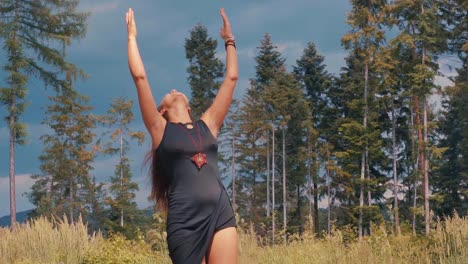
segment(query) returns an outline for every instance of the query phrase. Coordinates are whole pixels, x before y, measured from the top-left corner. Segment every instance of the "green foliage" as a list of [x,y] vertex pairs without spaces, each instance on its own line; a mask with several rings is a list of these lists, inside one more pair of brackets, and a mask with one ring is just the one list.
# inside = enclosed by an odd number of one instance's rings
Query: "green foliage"
[[88,98],[72,90],[66,90],[53,97],[49,97],[53,104],[49,105],[46,112],[46,118],[43,123],[51,128],[53,133],[41,137],[45,147],[40,157],[42,174],[33,176],[36,181],[29,196],[30,200],[36,207],[33,215],[57,216],[68,215],[70,221],[75,221],[79,215],[88,216],[91,212],[86,210],[86,205],[91,205],[94,200],[93,183],[90,178],[91,164],[93,162],[96,150],[91,146],[95,136],[92,130],[95,126],[93,119],[88,112],[93,108],[87,105]]
[[67,73],[68,77],[84,76],[83,72],[65,60],[64,47],[70,45],[72,39],[84,37],[86,30],[86,22],[88,14],[75,11],[79,1],[75,0],[61,1],[21,1],[7,0],[0,3],[0,39],[4,41],[7,60],[4,60],[3,70],[7,72],[6,83],[10,86],[2,89],[1,100],[9,109],[9,118],[14,118],[24,112],[24,100],[27,90],[26,85],[30,75],[34,74],[43,81],[46,85],[50,85],[56,89],[64,89],[68,84],[59,73]]
[[468,90],[468,72],[466,65],[459,71],[459,75],[456,80],[455,85],[446,89],[446,98],[443,102],[444,109],[441,114],[442,116],[439,129],[439,133],[443,136],[440,141],[438,147],[445,150],[436,160],[438,168],[434,178],[434,190],[441,196],[441,200],[435,204],[435,213],[441,217],[449,215],[453,215],[454,211],[461,215],[467,215],[468,206],[466,201],[468,177],[467,158],[468,138],[468,122],[466,113],[467,109],[466,99]]
[[123,235],[114,235],[106,240],[107,241],[89,252],[81,263],[84,264],[115,264],[119,263],[126,264],[163,263],[171,263],[168,256],[154,254],[151,250],[150,246],[141,238],[134,240],[127,240]]
[[101,143],[100,139],[98,144],[102,144],[102,152],[109,155],[119,154],[119,162],[115,167],[114,175],[110,179],[111,184],[108,189],[111,195],[106,197],[104,202],[109,208],[107,218],[105,222],[105,227],[107,232],[121,232],[128,238],[133,237],[138,227],[139,219],[143,219],[147,217],[138,209],[135,200],[135,192],[139,190],[139,185],[131,180],[132,176],[130,168],[130,161],[127,156],[130,148],[130,140],[136,140],[140,145],[144,142],[145,136],[144,132],[140,131],[132,131],[129,127],[134,118],[132,110],[133,102],[122,98],[118,98],[113,101],[108,111],[108,115],[99,118],[99,121],[110,129],[104,135],[110,135],[110,139],[104,139],[105,143]]
[[257,64],[256,69],[256,76],[255,81],[259,88],[260,93],[264,87],[274,80],[278,73],[285,71],[285,60],[277,49],[277,47],[273,43],[270,34],[266,33],[261,41],[261,46],[256,48],[260,49],[255,59]]
[[190,62],[186,72],[189,74],[188,81],[192,92],[190,102],[193,118],[197,119],[201,116],[203,112],[207,110],[215,96],[220,84],[219,78],[223,77],[223,71],[224,65],[216,56],[217,41],[208,36],[207,29],[204,25],[198,24],[190,31],[190,37],[185,40],[186,59]]
[[164,253],[168,251],[167,241],[166,222],[166,214],[160,212],[158,213],[154,213],[152,219],[153,221],[151,229],[147,231],[146,235],[146,239],[147,243],[151,246],[152,250]]
[[[238,112],[233,118],[240,121],[238,123],[239,134],[237,137],[239,157],[238,167],[237,172],[238,180],[235,187],[238,195],[237,201],[240,215],[253,222],[258,222],[263,215],[265,215],[264,203],[266,203],[266,186],[260,183],[266,182],[266,142],[269,138],[272,123],[286,114],[287,92],[283,89],[286,84],[284,60],[276,49],[271,40],[271,36],[267,33],[262,40],[258,55],[256,57],[257,64],[256,69],[256,79],[250,81],[250,86],[242,100],[240,108]],[[283,81],[274,82],[278,73],[283,79]],[[283,108],[280,113],[276,108],[281,105]],[[275,91],[281,93],[275,95]],[[275,82],[275,85],[268,85]],[[278,126],[275,122],[274,126]]]
[[[28,1],[6,0],[0,2],[0,40],[3,44],[5,57],[2,61],[1,69],[6,73],[5,82],[8,87],[0,87],[0,101],[6,108],[8,113],[6,117],[10,136],[10,180],[14,188],[15,155],[15,144],[24,144],[27,135],[25,127],[21,122],[19,118],[27,106],[25,102],[29,77],[33,75],[40,80],[47,86],[52,86],[56,91],[70,89],[70,80],[85,76],[84,72],[66,60],[65,49],[71,44],[71,40],[85,36],[87,15],[76,11],[79,0],[55,1]],[[16,203],[11,203],[11,220],[14,222],[16,211]],[[15,190],[11,189],[10,196],[14,195]]]

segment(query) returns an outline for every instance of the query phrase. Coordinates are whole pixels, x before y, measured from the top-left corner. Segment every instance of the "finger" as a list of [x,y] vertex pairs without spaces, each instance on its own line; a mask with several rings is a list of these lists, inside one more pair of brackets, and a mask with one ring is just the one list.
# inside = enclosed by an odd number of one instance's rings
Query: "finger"
[[221,8],[220,11],[220,15],[222,16],[223,22],[226,26],[227,25],[229,24],[229,21],[225,12],[224,8]]
[[126,16],[125,17],[127,25],[129,21],[128,18],[128,12],[126,12]]
[[129,14],[129,21],[130,23],[133,22],[134,18],[133,15],[134,17],[133,11],[130,7],[128,12]]

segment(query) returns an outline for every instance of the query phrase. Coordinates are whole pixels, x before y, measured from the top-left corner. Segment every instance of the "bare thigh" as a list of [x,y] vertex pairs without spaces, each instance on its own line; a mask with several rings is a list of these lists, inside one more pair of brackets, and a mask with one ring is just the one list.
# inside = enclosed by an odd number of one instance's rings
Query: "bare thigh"
[[[237,232],[235,227],[230,227],[217,231],[214,235],[212,241],[208,250],[208,264],[216,264],[220,263],[225,264],[237,264],[238,248],[238,241]],[[206,262],[204,257],[202,264],[206,263]]]

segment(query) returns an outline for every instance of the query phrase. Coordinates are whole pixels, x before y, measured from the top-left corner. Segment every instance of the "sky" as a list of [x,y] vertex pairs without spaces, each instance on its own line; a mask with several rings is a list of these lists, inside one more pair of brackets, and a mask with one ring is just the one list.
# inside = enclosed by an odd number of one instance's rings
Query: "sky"
[[[135,117],[132,129],[144,131],[140,113],[136,104],[137,100],[135,89],[127,66],[125,13],[129,7],[133,7],[138,30],[138,43],[155,99],[158,103],[165,94],[174,88],[190,95],[186,70],[188,63],[185,57],[184,41],[189,35],[189,31],[198,23],[205,25],[210,36],[222,44],[219,32],[222,22],[219,14],[219,8],[224,7],[229,17],[236,40],[239,63],[239,79],[234,96],[240,99],[248,87],[249,79],[255,77],[255,57],[261,40],[266,33],[270,33],[273,42],[286,60],[289,70],[300,57],[308,42],[314,42],[320,54],[324,56],[328,71],[336,75],[344,64],[345,52],[340,41],[342,36],[348,32],[350,28],[346,23],[346,15],[350,10],[349,0],[278,0],[200,1],[160,0],[147,1],[137,0],[132,1],[116,0],[81,0],[78,10],[90,12],[87,34],[84,38],[74,41],[67,51],[68,60],[84,70],[89,75],[86,80],[77,82],[75,87],[80,93],[89,96],[93,114],[105,114],[112,100],[121,97],[133,100]],[[38,157],[43,149],[40,137],[50,132],[47,125],[43,124],[45,106],[49,103],[48,96],[52,94],[39,80],[31,79],[28,85],[29,92],[27,99],[29,106],[20,120],[27,124],[29,135],[25,145],[16,147],[17,212],[33,208],[24,194],[34,183],[30,175],[40,173]],[[143,164],[144,156],[150,147],[149,139],[143,146],[133,145],[129,155],[132,165],[133,179],[141,186],[136,199],[141,208],[151,205],[147,200],[150,182]],[[4,121],[0,126],[0,216],[9,215],[8,152],[8,130]],[[94,169],[91,174],[101,182],[106,182],[112,174],[118,158],[98,156],[93,164]],[[218,45],[217,56],[224,61],[224,46]],[[0,71],[0,86],[4,85],[4,73]],[[0,116],[8,115],[4,106],[0,111]],[[99,128],[97,134],[103,133],[105,129]],[[438,80],[445,84],[447,79]],[[4,59],[0,50],[0,60]]]

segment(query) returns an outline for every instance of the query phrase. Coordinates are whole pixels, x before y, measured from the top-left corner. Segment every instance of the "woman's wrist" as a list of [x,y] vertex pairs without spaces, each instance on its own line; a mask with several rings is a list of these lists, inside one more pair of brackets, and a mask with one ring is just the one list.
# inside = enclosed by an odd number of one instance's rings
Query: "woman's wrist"
[[230,36],[223,38],[223,39],[225,43],[229,41],[235,41],[235,39],[233,35],[230,35]]
[[231,35],[231,36],[224,39],[225,44],[225,48],[227,51],[227,47],[230,46],[234,46],[232,47],[236,48],[236,42],[234,36]]

